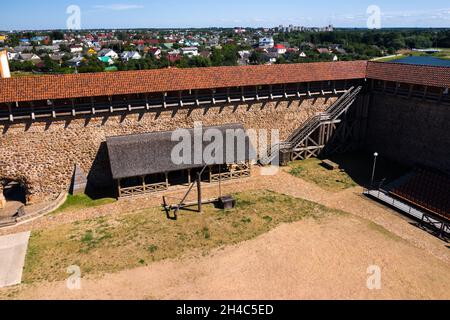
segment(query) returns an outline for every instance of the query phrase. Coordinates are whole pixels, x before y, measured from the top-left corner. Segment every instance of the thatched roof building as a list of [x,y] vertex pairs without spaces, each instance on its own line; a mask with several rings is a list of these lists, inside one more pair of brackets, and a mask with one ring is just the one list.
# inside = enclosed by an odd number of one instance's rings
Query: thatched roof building
[[[121,179],[198,168],[207,165],[216,165],[241,163],[256,159],[256,152],[244,128],[240,123],[220,126],[187,129],[183,132],[190,137],[186,142],[184,150],[179,152],[181,138],[175,134],[180,131],[155,132],[143,134],[111,137],[107,138],[107,144],[112,174],[114,179]],[[200,157],[200,153],[213,155],[211,157]],[[184,156],[184,161],[180,162],[180,156]],[[175,137],[180,139],[174,141]],[[210,135],[215,137],[210,139]],[[197,146],[197,141],[201,141]]]

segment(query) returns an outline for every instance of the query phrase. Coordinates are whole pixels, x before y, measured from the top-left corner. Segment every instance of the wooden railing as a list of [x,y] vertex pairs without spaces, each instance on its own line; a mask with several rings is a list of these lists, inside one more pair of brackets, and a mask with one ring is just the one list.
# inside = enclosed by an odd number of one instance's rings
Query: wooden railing
[[124,187],[119,187],[119,197],[129,197],[150,193],[154,193],[168,190],[168,185],[164,182],[160,183],[150,184],[147,184],[138,186],[128,187],[122,188]]

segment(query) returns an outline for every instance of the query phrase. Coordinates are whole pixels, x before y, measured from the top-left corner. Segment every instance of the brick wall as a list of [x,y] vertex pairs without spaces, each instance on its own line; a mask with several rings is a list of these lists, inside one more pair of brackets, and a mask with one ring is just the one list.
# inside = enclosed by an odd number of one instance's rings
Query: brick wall
[[202,121],[205,126],[240,122],[248,129],[279,129],[282,141],[291,133],[312,116],[323,111],[334,102],[337,98],[312,98],[299,101],[287,102],[287,101],[250,104],[204,107],[198,109],[162,110],[141,115],[131,114],[124,116],[112,116],[108,118],[79,119],[68,121],[59,121],[48,123],[35,123],[30,126],[19,124],[8,127],[0,126],[0,178],[21,180],[27,187],[29,202],[34,203],[53,198],[59,193],[69,188],[75,164],[79,164],[88,175],[89,182],[100,186],[112,184],[105,142],[106,136],[133,134],[193,127],[194,121]]

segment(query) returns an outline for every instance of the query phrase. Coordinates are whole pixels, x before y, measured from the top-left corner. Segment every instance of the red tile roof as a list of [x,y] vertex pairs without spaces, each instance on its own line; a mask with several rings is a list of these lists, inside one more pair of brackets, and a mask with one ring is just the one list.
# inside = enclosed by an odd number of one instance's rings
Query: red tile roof
[[174,91],[196,89],[221,88],[229,87],[321,81],[353,79],[360,79],[365,78],[367,61],[362,61],[348,62],[318,63],[263,66],[222,67],[183,69],[167,69],[105,73],[82,74],[74,75],[51,75],[35,77],[25,77],[5,79],[0,79],[0,102],[26,101],[114,95]]
[[100,96],[173,91],[260,85],[353,79],[361,79],[365,78],[441,87],[450,87],[450,68],[444,67],[421,66],[392,63],[384,63],[360,61],[340,62],[276,65],[268,66],[217,67],[207,68],[179,69],[174,68],[168,69],[70,75],[51,75],[35,77],[24,77],[5,79],[0,79],[0,103],[8,102]]
[[367,78],[372,79],[407,83],[412,84],[450,88],[450,67],[441,67],[395,63],[372,62],[368,62],[367,73]]

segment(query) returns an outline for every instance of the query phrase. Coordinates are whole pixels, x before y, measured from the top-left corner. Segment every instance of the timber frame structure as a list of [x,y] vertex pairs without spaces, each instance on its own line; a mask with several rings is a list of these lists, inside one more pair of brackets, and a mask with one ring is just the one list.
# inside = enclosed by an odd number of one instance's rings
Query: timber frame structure
[[[178,185],[189,186],[194,181],[193,177],[200,168],[195,169],[188,169],[180,171],[167,172],[159,174],[154,174],[153,177],[147,176],[133,177],[132,180],[137,181],[134,185],[128,185],[124,186],[125,179],[117,179],[117,193],[119,198],[131,197],[148,194],[163,192],[168,190],[172,186],[180,186]],[[207,182],[213,184],[228,181],[243,179],[251,177],[251,173],[252,171],[250,162],[240,163],[241,164],[223,165],[207,166],[207,178],[202,182]],[[170,183],[170,179],[171,174],[176,174],[177,179],[181,176],[186,177],[185,181]],[[148,178],[154,178],[157,182],[153,181],[149,182]],[[227,168],[224,171],[223,168]]]

